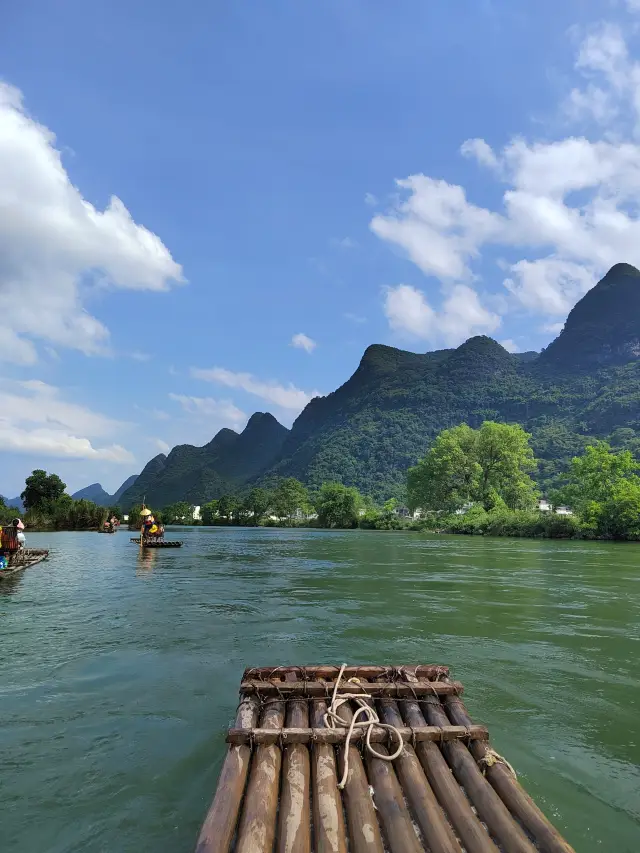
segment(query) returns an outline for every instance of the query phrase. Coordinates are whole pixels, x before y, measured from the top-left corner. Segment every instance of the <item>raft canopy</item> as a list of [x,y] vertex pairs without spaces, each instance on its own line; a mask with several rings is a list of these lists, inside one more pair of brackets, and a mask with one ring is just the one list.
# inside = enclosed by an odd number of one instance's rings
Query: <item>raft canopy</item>
[[574,852],[521,787],[510,764],[490,747],[488,729],[473,723],[461,699],[462,685],[450,679],[448,667],[431,665],[383,666],[323,666],[258,667],[246,669],[242,678],[237,718],[227,735],[228,751],[220,774],[216,794],[201,831],[195,853],[340,853],[495,853]]

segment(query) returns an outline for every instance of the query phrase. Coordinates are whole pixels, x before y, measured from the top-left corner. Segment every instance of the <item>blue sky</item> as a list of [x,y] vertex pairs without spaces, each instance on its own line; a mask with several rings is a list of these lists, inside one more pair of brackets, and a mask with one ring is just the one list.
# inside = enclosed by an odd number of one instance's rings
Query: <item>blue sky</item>
[[241,428],[254,410],[270,410],[288,426],[313,393],[329,393],[350,376],[367,345],[378,341],[418,351],[457,345],[472,334],[490,334],[513,350],[539,349],[553,339],[573,303],[617,260],[640,264],[640,234],[636,200],[640,185],[640,77],[636,36],[640,15],[639,0],[397,0],[254,0],[178,3],[173,0],[52,4],[28,0],[5,11],[0,48],[0,289],[4,320],[0,348],[0,494],[16,495],[33,466],[60,472],[72,491],[98,479],[109,491],[161,450],[182,442],[205,443],[222,426]]

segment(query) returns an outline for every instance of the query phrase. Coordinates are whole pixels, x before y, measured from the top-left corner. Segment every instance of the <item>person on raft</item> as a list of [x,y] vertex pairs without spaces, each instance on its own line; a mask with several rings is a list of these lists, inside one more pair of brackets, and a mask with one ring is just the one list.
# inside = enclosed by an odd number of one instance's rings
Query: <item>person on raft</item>
[[18,545],[18,549],[23,549],[26,543],[24,531],[24,525],[20,518],[15,518],[12,523],[15,533]]
[[143,524],[144,536],[145,539],[157,540],[161,539],[164,533],[164,528],[156,522],[153,515],[149,515],[144,518]]

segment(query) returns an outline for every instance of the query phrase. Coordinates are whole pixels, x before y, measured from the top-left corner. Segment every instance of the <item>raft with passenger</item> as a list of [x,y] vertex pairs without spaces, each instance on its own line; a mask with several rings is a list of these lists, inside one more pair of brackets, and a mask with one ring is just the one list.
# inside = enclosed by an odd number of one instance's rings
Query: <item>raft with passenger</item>
[[131,538],[130,541],[138,545],[142,548],[177,548],[182,546],[182,541],[166,541],[164,538],[164,528],[160,523],[156,521],[151,511],[143,505],[140,514],[142,521],[140,533],[140,537]]
[[512,766],[490,746],[487,728],[474,724],[461,698],[463,686],[450,678],[447,666],[329,666],[258,667],[245,670],[240,687],[240,702],[234,727],[227,732],[228,751],[219,776],[217,791],[197,842],[196,853],[272,853],[385,853],[499,853],[575,853],[522,788]]

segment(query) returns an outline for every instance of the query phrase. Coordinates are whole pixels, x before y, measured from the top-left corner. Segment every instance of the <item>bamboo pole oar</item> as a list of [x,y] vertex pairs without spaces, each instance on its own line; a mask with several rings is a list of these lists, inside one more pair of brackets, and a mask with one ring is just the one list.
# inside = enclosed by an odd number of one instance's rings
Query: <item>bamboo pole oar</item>
[[[506,765],[499,761],[491,764],[486,761],[490,747],[488,743],[473,742],[469,745],[471,753],[479,764],[483,764],[486,777],[509,809],[520,821],[535,839],[542,853],[576,853],[573,849],[562,837],[520,785]],[[471,725],[471,719],[463,702],[458,697],[448,697],[445,703],[445,710],[452,723],[459,725]]]
[[[467,853],[498,853],[498,849],[471,808],[469,801],[455,779],[439,747],[433,742],[416,743],[415,750],[433,790],[462,843]],[[414,700],[401,703],[403,715],[409,726],[425,726],[425,720],[418,702]]]
[[[431,853],[462,853],[462,849],[427,779],[415,751],[411,745],[406,744],[403,752],[394,763],[395,769],[424,838]],[[397,701],[389,699],[381,699],[379,703],[380,709],[380,718],[386,723],[398,728],[403,726],[403,721],[398,709]]]
[[[278,837],[276,847],[277,853],[311,853],[310,803],[310,763],[308,747],[302,744],[287,745],[283,742],[282,790],[280,799]],[[287,710],[286,719],[288,727],[307,727],[309,720],[308,706],[305,699],[291,701]]]
[[[473,803],[480,817],[486,824],[493,837],[499,842],[505,853],[536,853],[535,848],[518,824],[514,821],[507,808],[493,788],[481,773],[475,760],[463,743],[458,741],[443,743],[442,749],[453,772]],[[448,718],[438,697],[432,696],[425,699],[422,704],[426,711],[428,722],[434,725],[448,724]]]
[[[204,822],[197,842],[196,853],[228,853],[235,831],[251,758],[251,747],[247,745],[229,747],[220,775],[215,796]],[[242,697],[236,719],[236,726],[251,729],[257,724],[259,707],[256,697]]]
[[[251,771],[238,831],[235,853],[271,853],[274,844],[282,759],[281,749],[277,745],[257,746],[252,762]],[[284,702],[277,700],[269,701],[262,715],[261,726],[265,728],[281,728],[284,721]]]
[[[334,747],[325,743],[313,743],[313,816],[315,849],[316,853],[347,853],[347,844],[341,793],[338,788],[338,780]],[[317,729],[324,726],[324,715],[328,707],[324,700],[314,700],[311,704],[311,725]]]

